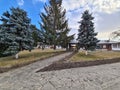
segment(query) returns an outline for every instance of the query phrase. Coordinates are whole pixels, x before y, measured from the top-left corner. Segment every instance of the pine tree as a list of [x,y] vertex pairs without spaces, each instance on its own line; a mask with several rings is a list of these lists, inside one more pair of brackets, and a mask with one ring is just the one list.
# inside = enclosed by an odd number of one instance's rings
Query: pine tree
[[32,31],[30,27],[30,20],[27,16],[27,12],[22,9],[18,8],[13,8],[13,6],[10,10],[10,12],[7,11],[3,13],[2,17],[1,18],[2,23],[1,26],[0,44],[0,45],[4,43],[6,46],[7,44],[7,47],[5,51],[2,53],[6,55],[11,54],[9,55],[13,54],[17,54],[17,58],[18,56],[17,52],[18,54],[18,52],[23,50],[27,50],[31,51],[33,44]]
[[30,27],[32,31],[32,35],[34,42],[34,46],[37,46],[38,41],[39,42],[43,42],[43,38],[39,29],[36,29],[38,28],[34,25],[30,25]]
[[67,51],[68,49],[68,45],[70,42],[70,41],[74,39],[74,34],[69,36],[66,34],[68,34],[70,30],[67,26],[66,28],[61,34],[60,32],[60,37],[58,39],[59,45],[63,47],[61,48],[66,48]]
[[82,14],[82,20],[79,22],[80,24],[78,31],[78,38],[77,39],[79,43],[80,47],[84,48],[86,51],[86,56],[87,54],[87,50],[91,50],[95,49],[98,41],[96,37],[94,37],[98,34],[94,32],[94,24],[92,20],[95,18],[91,16],[93,15],[88,13],[90,12],[87,10],[83,12],[85,13]]
[[1,24],[0,27],[0,57],[4,56],[4,54],[3,54],[6,49],[7,49],[9,44],[6,42],[6,38],[2,38],[5,37],[6,37],[6,36],[5,32],[1,29]]
[[50,45],[54,45],[54,49],[56,49],[56,45],[60,45],[62,46],[64,42],[64,40],[66,40],[66,44],[71,40],[69,39],[73,39],[74,35],[68,36],[67,34],[69,33],[70,29],[68,27],[68,20],[66,20],[65,13],[66,15],[66,11],[62,9],[61,4],[62,6],[62,0],[50,0],[49,3],[49,5],[47,5],[45,4],[44,8],[46,12],[47,13],[41,13],[40,18],[41,16],[42,23],[39,25],[41,25],[41,29],[45,38],[46,43],[49,43]]

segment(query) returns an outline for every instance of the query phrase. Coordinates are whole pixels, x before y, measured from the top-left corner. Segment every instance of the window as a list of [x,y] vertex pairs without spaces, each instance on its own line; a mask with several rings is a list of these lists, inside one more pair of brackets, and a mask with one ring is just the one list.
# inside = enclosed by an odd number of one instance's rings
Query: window
[[118,48],[120,48],[120,43],[118,43]]
[[113,44],[113,48],[117,48],[117,44]]

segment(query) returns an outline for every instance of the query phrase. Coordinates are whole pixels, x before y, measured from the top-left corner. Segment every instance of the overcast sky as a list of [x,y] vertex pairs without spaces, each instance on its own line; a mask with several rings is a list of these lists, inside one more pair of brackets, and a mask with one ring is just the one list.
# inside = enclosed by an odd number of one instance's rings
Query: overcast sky
[[[91,12],[95,18],[94,20],[95,24],[95,32],[98,32],[98,36],[96,36],[100,39],[109,39],[110,36],[109,35],[110,33],[119,29],[120,29],[120,0],[63,0],[63,5],[62,5],[65,10],[66,8],[67,13],[66,14],[66,18],[69,19],[69,26],[71,29],[70,35],[71,34],[76,33],[76,37],[77,35],[78,28],[79,26],[78,21],[82,20],[81,19],[81,15],[84,11],[85,9],[90,10],[90,14]],[[39,13],[44,11],[43,6],[49,0],[0,0],[0,14],[1,16],[4,11],[9,10],[9,8],[13,6],[14,7],[18,7],[18,6],[22,8],[28,12],[28,16],[32,19],[32,23],[36,25],[39,29],[39,26],[38,21],[40,21],[39,14]]]

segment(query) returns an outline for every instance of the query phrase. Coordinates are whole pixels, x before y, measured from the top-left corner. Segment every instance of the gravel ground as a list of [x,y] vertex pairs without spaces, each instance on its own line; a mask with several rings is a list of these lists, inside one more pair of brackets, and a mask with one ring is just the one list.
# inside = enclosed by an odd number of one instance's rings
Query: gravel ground
[[120,63],[109,64],[96,66],[86,67],[78,68],[66,69],[57,71],[43,72],[39,72],[37,73],[35,72],[42,68],[51,64],[52,62],[57,61],[66,56],[70,55],[72,53],[65,53],[45,60],[36,62],[32,64],[7,72],[0,74],[0,90],[120,90]]

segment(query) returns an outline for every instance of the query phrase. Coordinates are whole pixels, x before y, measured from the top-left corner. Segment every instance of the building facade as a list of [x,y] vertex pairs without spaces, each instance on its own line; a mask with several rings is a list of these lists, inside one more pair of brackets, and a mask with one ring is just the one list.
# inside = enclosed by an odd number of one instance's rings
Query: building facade
[[98,45],[100,49],[104,49],[109,51],[113,50],[118,51],[120,51],[120,42],[116,41],[104,40],[102,42],[101,40],[98,44]]

